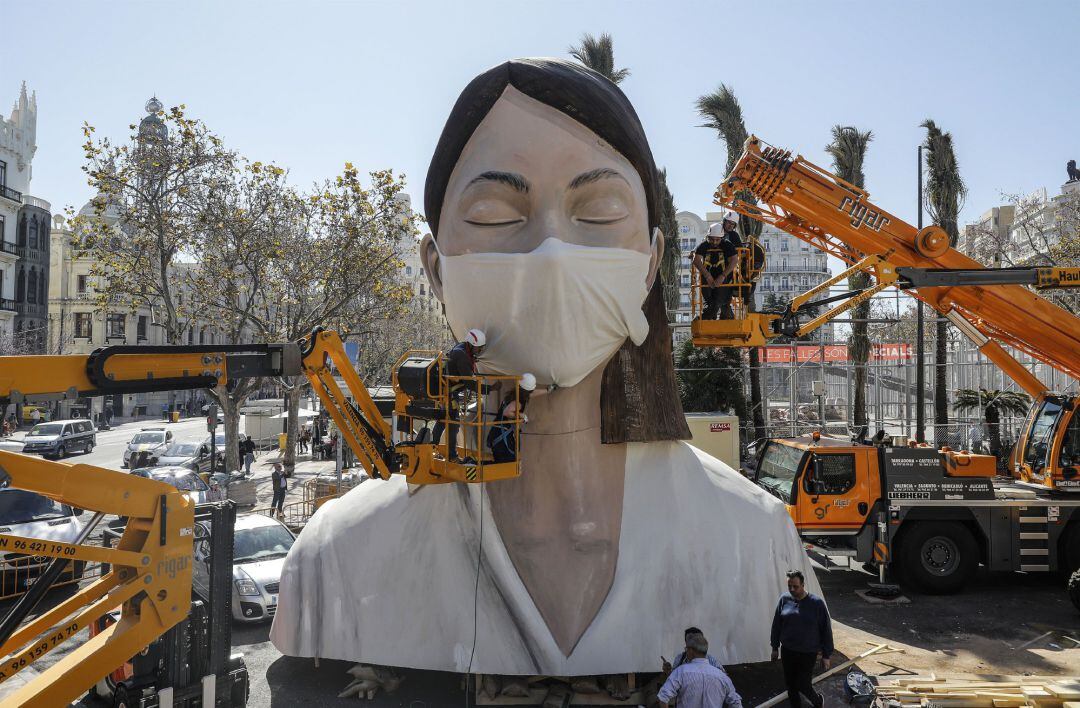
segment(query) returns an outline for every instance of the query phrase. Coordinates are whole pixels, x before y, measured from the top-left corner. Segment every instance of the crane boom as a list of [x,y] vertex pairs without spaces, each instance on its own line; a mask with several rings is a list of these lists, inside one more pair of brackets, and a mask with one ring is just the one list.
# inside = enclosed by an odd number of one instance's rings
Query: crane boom
[[[868,193],[789,151],[768,145],[755,136],[749,137],[742,155],[716,193],[716,202],[758,220],[773,225],[853,265],[865,254],[887,254],[887,261],[896,268],[929,269],[990,270],[950,246],[948,236],[938,225],[919,229],[872,203]],[[999,364],[1008,356],[998,343],[1009,345],[1076,378],[1080,378],[1080,319],[1018,284],[973,285],[936,285],[931,282],[917,287],[914,294],[942,314],[954,312],[991,343],[986,355]],[[757,202],[741,197],[749,191]]]

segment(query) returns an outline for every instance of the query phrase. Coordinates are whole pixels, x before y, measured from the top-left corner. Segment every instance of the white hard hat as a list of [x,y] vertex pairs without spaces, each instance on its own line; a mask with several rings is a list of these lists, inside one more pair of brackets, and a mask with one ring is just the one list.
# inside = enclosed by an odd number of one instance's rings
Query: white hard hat
[[519,386],[526,391],[531,391],[535,390],[537,382],[535,376],[530,373],[526,373],[521,376]]
[[723,228],[721,223],[713,223],[709,228],[707,236],[710,237],[719,237],[723,236],[724,232]]
[[725,215],[723,221],[731,221],[737,223],[739,222],[739,216],[736,212],[732,211],[728,211]]
[[486,343],[486,336],[483,330],[477,329],[469,329],[466,335],[465,341],[475,347],[483,347]]

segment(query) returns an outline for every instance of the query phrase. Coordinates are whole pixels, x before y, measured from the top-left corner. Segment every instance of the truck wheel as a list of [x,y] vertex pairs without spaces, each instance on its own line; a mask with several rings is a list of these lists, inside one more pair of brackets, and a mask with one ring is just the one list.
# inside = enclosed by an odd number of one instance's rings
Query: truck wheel
[[914,525],[903,537],[900,552],[904,579],[930,594],[946,594],[959,591],[974,573],[978,564],[978,547],[970,531],[962,524],[955,522],[921,522]]
[[57,459],[62,459],[66,457],[66,451],[65,447],[62,445],[58,448],[57,455]]
[[1071,522],[1061,538],[1059,548],[1059,556],[1062,570],[1066,578],[1080,569],[1080,518]]
[[1078,570],[1073,573],[1068,582],[1067,588],[1069,597],[1072,603],[1077,610],[1080,611],[1080,570]]

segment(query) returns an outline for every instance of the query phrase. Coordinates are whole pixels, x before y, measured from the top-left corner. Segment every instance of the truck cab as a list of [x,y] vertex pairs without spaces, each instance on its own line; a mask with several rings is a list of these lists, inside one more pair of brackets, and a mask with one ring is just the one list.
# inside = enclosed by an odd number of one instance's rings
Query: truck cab
[[800,534],[809,542],[832,555],[855,555],[860,543],[869,551],[873,538],[873,521],[882,495],[876,448],[832,437],[807,435],[799,437],[769,440],[761,450],[754,482],[784,502]]
[[1056,394],[1049,394],[1033,406],[1013,451],[1011,465],[1014,475],[1025,482],[1069,492],[1080,492],[1080,417],[1077,413],[1077,398]]

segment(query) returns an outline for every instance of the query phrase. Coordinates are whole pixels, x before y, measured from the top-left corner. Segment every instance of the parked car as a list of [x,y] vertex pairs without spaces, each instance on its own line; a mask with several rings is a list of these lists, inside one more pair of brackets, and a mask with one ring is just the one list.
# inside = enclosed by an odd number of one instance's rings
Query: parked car
[[96,429],[91,421],[84,419],[73,419],[36,424],[23,439],[23,452],[38,454],[47,457],[64,458],[68,453],[79,451],[86,453],[90,452],[96,444]]
[[151,464],[160,456],[173,440],[172,432],[160,427],[142,428],[128,443],[123,454],[122,468],[127,468],[131,465],[133,456],[143,452],[149,453],[147,462]]
[[241,622],[254,622],[272,619],[276,613],[279,584],[285,559],[295,540],[295,536],[284,524],[270,517],[259,514],[247,514],[237,516],[234,531],[233,583],[232,605],[234,618]]
[[197,472],[208,472],[210,468],[210,450],[209,445],[195,441],[174,441],[155,460],[157,466],[178,466],[187,468]]
[[[0,533],[8,535],[39,539],[47,541],[75,542],[84,525],[77,517],[84,513],[39,494],[19,489],[0,489]],[[29,584],[46,568],[51,558],[38,555],[32,556],[16,553],[0,553],[0,598],[24,592]],[[81,579],[85,563],[77,560],[60,577],[57,585]]]
[[193,471],[185,467],[158,467],[139,468],[131,471],[132,474],[164,482],[180,490],[185,491],[195,504],[203,504],[208,502],[225,500],[227,496],[227,490],[219,485],[206,483]]

